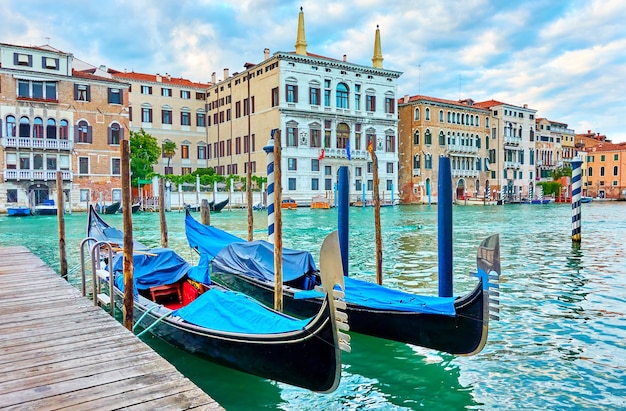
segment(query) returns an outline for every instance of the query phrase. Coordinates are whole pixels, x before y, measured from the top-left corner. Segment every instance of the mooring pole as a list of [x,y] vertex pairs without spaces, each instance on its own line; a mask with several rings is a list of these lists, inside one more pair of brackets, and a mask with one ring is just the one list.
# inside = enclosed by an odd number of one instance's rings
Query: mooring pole
[[453,297],[453,285],[452,274],[453,258],[452,201],[452,183],[450,157],[439,156],[438,188],[438,287],[439,297]]
[[283,311],[283,296],[282,289],[283,285],[282,266],[282,209],[281,205],[282,201],[282,188],[281,183],[282,179],[281,164],[281,129],[275,130],[274,147],[274,179],[275,185],[274,189],[275,221],[274,246],[275,285],[275,300],[274,307],[276,311]]
[[123,226],[124,236],[123,259],[124,290],[123,305],[123,324],[128,330],[132,330],[133,326],[134,289],[133,274],[134,267],[133,262],[133,245],[132,222],[131,182],[130,173],[130,155],[129,140],[122,140],[120,148],[121,150],[121,168],[122,190]]
[[165,182],[163,178],[159,178],[159,210],[160,218],[161,240],[161,248],[168,248],[168,237],[167,224],[165,214]]
[[348,276],[349,236],[349,181],[348,166],[340,166],[338,172],[338,232],[342,263],[343,271],[344,276]]
[[577,156],[572,162],[572,198],[571,202],[572,208],[572,242],[581,242],[581,185],[581,172],[582,160]]
[[200,209],[201,221],[203,225],[210,225],[210,208],[209,203],[207,199],[203,199],[201,200]]
[[380,205],[379,184],[378,167],[377,156],[375,150],[375,141],[370,143],[368,149],[372,158],[373,186],[374,217],[375,221],[376,268],[376,278],[377,284],[382,285],[383,278],[382,273],[382,259],[383,255],[382,248],[381,219],[380,221]]
[[64,210],[65,212],[64,196],[62,178],[62,171],[57,171],[56,178],[57,204],[57,216],[58,222],[59,244],[60,271],[61,277],[67,280],[68,273],[66,249],[65,230]]

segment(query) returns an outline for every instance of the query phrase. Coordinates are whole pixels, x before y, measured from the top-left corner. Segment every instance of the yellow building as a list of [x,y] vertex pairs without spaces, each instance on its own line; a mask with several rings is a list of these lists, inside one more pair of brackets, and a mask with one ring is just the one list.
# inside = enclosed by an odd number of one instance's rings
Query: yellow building
[[438,183],[439,157],[445,155],[450,157],[454,191],[453,199],[461,204],[466,199],[483,199],[489,182],[489,170],[488,151],[490,147],[490,110],[473,105],[473,100],[454,101],[420,95],[410,96],[399,99],[399,123],[400,145],[399,161],[400,165],[400,192],[401,202],[406,204],[436,202],[438,196],[437,189]]
[[265,49],[263,61],[257,64],[245,63],[243,71],[230,74],[230,70],[225,69],[223,78],[209,88],[207,94],[207,124],[208,166],[213,168],[220,174],[245,176],[249,164],[253,175],[266,176],[266,155],[262,148],[268,143],[273,129],[281,129],[282,154],[281,169],[283,194],[297,200],[298,204],[309,204],[314,196],[333,197],[338,167],[349,166],[351,201],[359,200],[364,193],[370,199],[373,191],[372,168],[367,148],[368,142],[373,141],[378,157],[381,198],[388,200],[397,196],[398,154],[396,97],[397,81],[401,73],[383,68],[379,29],[375,33],[372,66],[365,66],[349,62],[346,54],[340,60],[308,53],[304,29],[304,13],[299,14],[298,32],[296,37],[295,52],[277,52],[270,56],[270,49]]
[[585,170],[587,178],[583,190],[584,195],[601,199],[626,200],[626,143],[614,144],[607,142],[600,142],[599,144],[585,148],[586,156]]
[[34,47],[0,44],[0,168],[2,175],[0,186],[0,211],[6,211],[7,207],[22,205],[33,207],[48,199],[56,199],[56,173],[61,170],[66,199],[74,209],[85,209],[88,202],[103,201],[109,203],[121,197],[119,142],[128,135],[128,122],[126,110],[128,84],[112,79],[105,69],[89,65],[74,58],[72,54],[59,51],[49,46]]

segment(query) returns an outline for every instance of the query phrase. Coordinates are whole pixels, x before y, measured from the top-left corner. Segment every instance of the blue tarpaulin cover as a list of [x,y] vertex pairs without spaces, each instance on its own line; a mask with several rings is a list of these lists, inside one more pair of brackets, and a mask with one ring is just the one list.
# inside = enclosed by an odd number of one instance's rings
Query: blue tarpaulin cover
[[[454,297],[438,297],[417,295],[384,287],[377,284],[349,277],[345,277],[345,301],[354,304],[369,308],[395,311],[428,313],[455,316]],[[321,293],[312,290],[297,292],[294,297],[298,299],[321,297]]]
[[241,293],[230,291],[225,291],[213,288],[205,292],[190,304],[173,312],[172,315],[180,317],[190,323],[210,329],[238,333],[261,334],[270,334],[302,330],[312,319],[298,320],[273,311],[247,296]]
[[[212,261],[212,270],[227,273],[236,273],[248,275],[266,281],[273,281],[274,277],[274,245],[264,240],[257,240],[251,242],[233,243],[223,248]],[[303,251],[283,248],[282,252],[283,262],[283,281],[288,282],[301,277],[308,273],[317,271],[314,260],[310,253]]]
[[185,218],[185,231],[190,247],[197,248],[200,253],[206,253],[212,259],[226,246],[235,242],[246,242],[243,239],[215,227],[203,225],[192,217],[188,212]]
[[[137,253],[133,255],[134,273],[133,277],[136,289],[148,289],[152,287],[174,283],[180,279],[186,274],[190,267],[188,263],[171,249],[157,248],[149,251],[150,254],[157,254],[154,256],[144,253]],[[114,257],[113,267],[115,274],[115,282],[118,289],[123,290],[123,275],[119,275],[123,270],[123,261],[122,254],[120,253]]]

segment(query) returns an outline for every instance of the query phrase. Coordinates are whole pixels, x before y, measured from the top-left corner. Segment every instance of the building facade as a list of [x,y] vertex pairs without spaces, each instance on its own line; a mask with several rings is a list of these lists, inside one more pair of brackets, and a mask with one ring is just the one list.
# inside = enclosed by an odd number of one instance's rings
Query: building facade
[[74,209],[85,209],[89,202],[112,202],[121,198],[121,167],[119,142],[128,135],[128,118],[127,114],[128,84],[114,80],[104,69],[88,65],[74,58],[72,54],[62,52],[49,47],[25,47],[0,43],[0,167],[2,174],[0,185],[0,212],[5,212],[7,207],[22,205],[33,207],[48,199],[56,199],[56,174],[61,171],[67,205]]
[[382,68],[382,58],[379,29],[375,34],[373,66],[364,66],[348,62],[346,57],[338,60],[306,52],[306,40],[304,36],[304,14],[300,12],[295,52],[277,52],[270,56],[269,49],[265,50],[263,62],[258,64],[246,63],[243,72],[230,74],[226,69],[223,78],[208,89],[208,166],[216,169],[221,175],[245,175],[249,163],[252,174],[265,176],[266,154],[262,149],[269,141],[273,129],[281,130],[281,170],[283,195],[294,198],[301,204],[308,204],[313,197],[323,195],[332,198],[336,185],[339,166],[349,166],[351,201],[361,200],[364,192],[368,200],[372,198],[373,183],[371,159],[367,151],[370,140],[377,153],[381,196],[385,201],[397,198],[398,182],[398,146],[396,101],[398,72]]
[[199,168],[207,168],[207,153],[206,128],[207,122],[205,106],[206,100],[206,91],[210,84],[198,83],[182,78],[175,78],[170,75],[150,74],[109,70],[114,78],[130,84],[129,99],[129,122],[130,130],[136,132],[142,129],[147,133],[156,138],[160,145],[168,141],[176,144],[175,154],[171,158],[164,155],[158,165],[154,167],[156,172],[164,175],[171,174],[182,175],[190,173]]
[[526,105],[518,106],[493,100],[475,103],[476,106],[491,110],[491,140],[488,159],[489,162],[491,189],[497,191],[497,196],[507,202],[518,202],[525,198],[529,198],[532,194],[536,173],[534,162],[535,148],[535,115],[537,110],[531,109]]
[[585,148],[586,159],[583,170],[587,176],[583,188],[584,195],[601,199],[626,200],[626,143],[614,144],[607,142],[601,143]]
[[486,191],[491,196],[488,154],[490,147],[490,110],[475,106],[472,100],[456,101],[417,95],[412,97],[406,96],[399,100],[399,128],[400,142],[399,159],[400,197],[402,203],[408,204],[437,202],[438,194],[437,190],[438,182],[439,156],[450,156],[454,192],[452,198],[456,201],[472,198],[483,199]]

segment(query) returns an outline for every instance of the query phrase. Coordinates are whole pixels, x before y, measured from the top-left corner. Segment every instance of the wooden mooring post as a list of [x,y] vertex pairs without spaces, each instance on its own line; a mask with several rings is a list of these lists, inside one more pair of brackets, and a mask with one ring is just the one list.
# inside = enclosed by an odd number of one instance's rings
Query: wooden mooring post
[[121,140],[121,164],[122,196],[123,220],[124,241],[123,256],[124,289],[123,308],[123,325],[130,331],[132,331],[134,320],[133,316],[134,296],[134,283],[133,278],[134,274],[133,249],[132,218],[132,213],[130,167],[130,155],[129,140]]
[[159,210],[160,218],[161,240],[161,248],[168,248],[168,237],[167,224],[165,214],[165,182],[163,178],[159,178]]
[[370,143],[368,149],[372,158],[373,186],[374,217],[375,221],[376,267],[376,278],[377,284],[382,285],[383,280],[382,271],[382,236],[381,231],[380,208],[379,181],[377,156],[375,150],[375,141]]
[[60,269],[60,273],[61,277],[67,280],[68,273],[66,249],[65,230],[65,226],[64,213],[65,209],[62,176],[62,171],[57,171],[56,178],[57,204],[58,234],[59,232],[59,247]]
[[203,225],[210,225],[210,208],[209,203],[207,199],[203,199],[201,200],[200,209],[201,221]]

